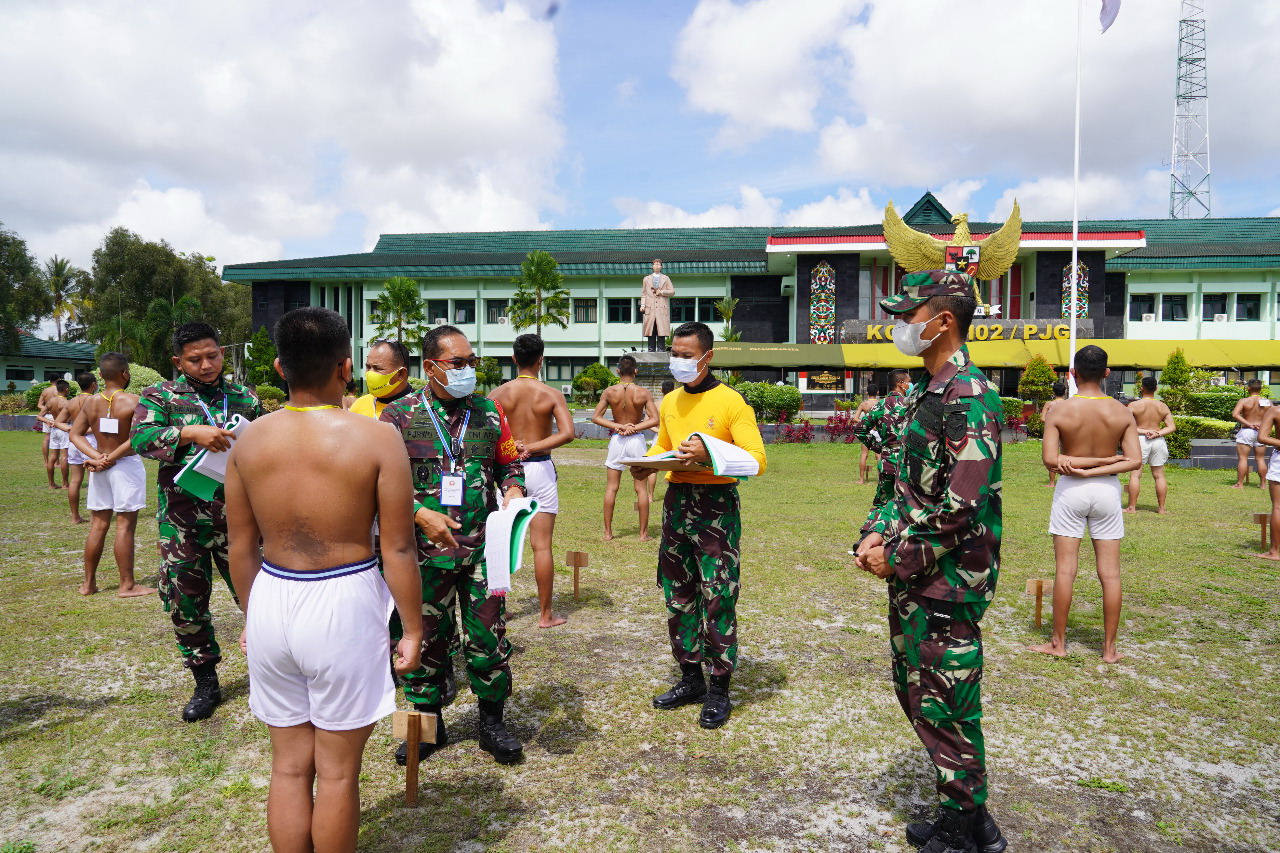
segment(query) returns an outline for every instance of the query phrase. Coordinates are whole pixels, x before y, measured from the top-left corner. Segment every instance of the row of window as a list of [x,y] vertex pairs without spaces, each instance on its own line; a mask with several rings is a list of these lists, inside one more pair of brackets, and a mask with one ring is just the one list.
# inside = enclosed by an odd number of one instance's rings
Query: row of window
[[[36,371],[34,367],[6,366],[5,380],[22,381],[35,381]],[[52,382],[62,378],[67,371],[59,369],[50,369],[46,368],[43,372],[43,381]]]
[[[1262,320],[1262,294],[1254,293],[1233,294],[1221,293],[1205,293],[1200,296],[1201,309],[1200,314],[1203,321],[1230,319],[1256,322]],[[1136,322],[1143,321],[1145,314],[1165,322],[1182,322],[1190,319],[1188,294],[1131,294],[1129,304],[1129,319]],[[1157,318],[1157,300],[1159,300],[1159,310]]]
[[[431,299],[426,301],[426,315],[428,322],[442,321],[456,324],[475,324],[477,299]],[[677,324],[696,320],[707,324],[719,321],[715,306],[718,299],[707,297],[677,297],[670,300],[671,322]],[[606,322],[613,324],[627,324],[640,322],[639,298],[605,298]],[[595,298],[573,298],[570,318],[573,323],[589,324],[598,322],[599,299]],[[511,299],[484,299],[485,323],[497,324],[507,315]]]

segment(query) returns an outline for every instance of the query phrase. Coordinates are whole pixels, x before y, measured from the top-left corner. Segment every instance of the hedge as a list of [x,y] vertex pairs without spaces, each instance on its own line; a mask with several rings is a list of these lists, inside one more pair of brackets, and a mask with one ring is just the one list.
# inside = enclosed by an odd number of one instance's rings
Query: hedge
[[757,420],[762,423],[777,421],[780,415],[784,413],[794,416],[801,409],[802,397],[798,388],[790,385],[779,385],[767,382],[741,382],[736,388],[755,411]]
[[1004,419],[1006,423],[1012,418],[1022,418],[1026,402],[1019,398],[1007,397],[1000,397],[1001,401],[1003,405]]
[[1187,415],[1233,422],[1232,413],[1236,405],[1247,393],[1246,389],[1240,386],[1223,386],[1220,391],[1192,393],[1187,394],[1184,407]]
[[1190,441],[1194,439],[1229,439],[1236,427],[1235,422],[1212,418],[1184,415],[1174,415],[1177,430],[1166,438],[1171,458],[1185,459],[1190,457]]
[[285,392],[273,385],[259,384],[254,389],[260,401],[265,402],[269,400],[278,403],[282,403],[286,398]]

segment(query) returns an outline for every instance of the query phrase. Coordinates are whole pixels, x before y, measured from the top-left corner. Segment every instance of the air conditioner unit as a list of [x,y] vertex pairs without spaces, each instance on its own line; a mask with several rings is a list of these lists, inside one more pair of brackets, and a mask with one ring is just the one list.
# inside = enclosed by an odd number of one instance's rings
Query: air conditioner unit
[[496,321],[498,325],[508,325],[510,322],[510,318],[507,316],[499,316]]
[[561,391],[564,396],[572,396],[573,389],[571,384],[566,384],[561,386]]
[[1157,316],[1153,313],[1145,313],[1141,315],[1141,322],[1155,322]]
[[1228,315],[1224,313],[1219,314],[1213,314],[1213,322],[1219,323],[1228,321]]
[[1210,378],[1209,383],[1212,386],[1226,386],[1226,379],[1221,376],[1218,376]]
[[438,317],[433,320],[435,325],[443,325],[448,324],[447,318],[442,317]]

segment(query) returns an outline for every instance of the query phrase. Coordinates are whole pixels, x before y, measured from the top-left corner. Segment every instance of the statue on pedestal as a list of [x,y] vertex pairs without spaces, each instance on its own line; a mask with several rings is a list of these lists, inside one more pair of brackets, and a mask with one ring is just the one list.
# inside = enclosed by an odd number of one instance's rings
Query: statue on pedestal
[[647,339],[647,348],[650,353],[659,351],[659,341],[664,341],[670,333],[670,298],[675,292],[674,286],[670,278],[662,273],[662,261],[656,258],[652,263],[652,273],[644,277],[642,284],[642,294],[640,302],[640,310],[642,317],[642,333]]

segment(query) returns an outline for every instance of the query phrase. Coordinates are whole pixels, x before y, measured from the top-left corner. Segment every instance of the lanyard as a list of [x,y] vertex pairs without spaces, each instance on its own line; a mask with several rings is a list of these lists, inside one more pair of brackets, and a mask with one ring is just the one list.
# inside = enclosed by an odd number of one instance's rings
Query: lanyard
[[283,408],[290,411],[299,412],[309,412],[330,409],[338,409],[339,406],[328,404],[323,405],[307,406],[297,407],[299,406],[285,405]]
[[446,440],[446,434],[433,410],[432,402],[427,400],[427,410],[445,453],[450,463],[450,470],[454,470],[457,466],[457,457],[461,457],[463,453],[465,436],[467,432],[471,413],[470,407],[468,408],[463,422],[460,436],[452,443]]
[[101,393],[98,395],[108,402],[108,408],[107,417],[110,418],[113,399],[120,392],[118,390],[112,393],[109,397]]
[[[196,397],[196,402],[203,411],[212,426],[216,427],[220,426],[214,415],[197,392]],[[226,424],[228,413],[228,398],[224,390],[222,404],[223,424]]]

